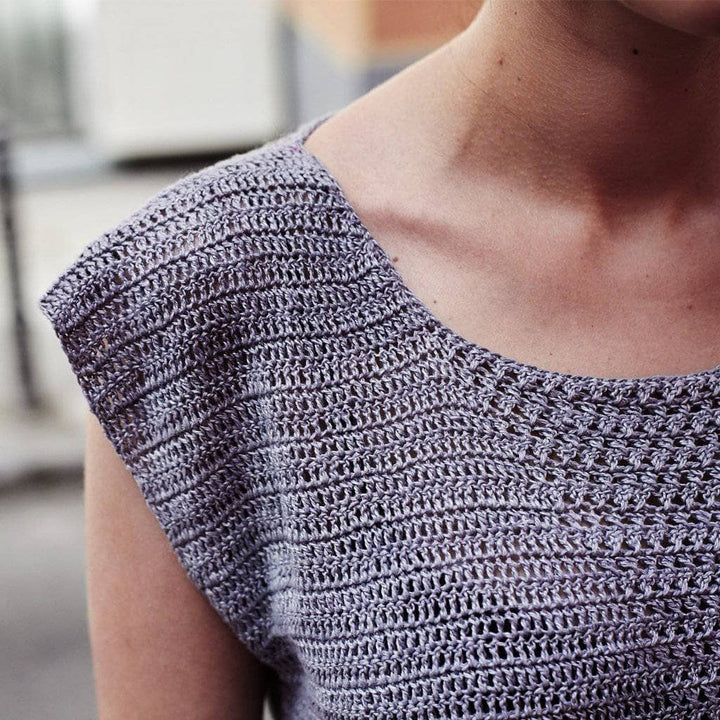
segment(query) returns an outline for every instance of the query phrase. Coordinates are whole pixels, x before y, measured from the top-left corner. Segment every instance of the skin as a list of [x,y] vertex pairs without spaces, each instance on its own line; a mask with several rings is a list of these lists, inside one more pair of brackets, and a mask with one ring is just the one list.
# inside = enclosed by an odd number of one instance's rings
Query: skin
[[[556,371],[600,375],[688,374],[720,363],[720,101],[719,3],[656,0],[520,2],[489,0],[465,32],[338,112],[308,138],[306,145],[336,177],[362,221],[396,264],[405,282],[437,317],[469,339],[523,361]],[[265,680],[261,666],[234,637],[186,577],[133,480],[93,417],[89,416],[86,449],[87,582],[90,630],[100,720],[210,719],[259,720]]]
[[405,283],[435,316],[466,339],[527,364],[566,373],[613,377],[692,373],[716,366],[720,361],[720,191],[720,47],[717,35],[690,34],[657,21],[665,6],[674,5],[674,24],[684,22],[709,33],[720,6],[651,2],[488,0],[469,27],[449,42],[346,107],[312,133],[304,145],[333,172],[362,221],[395,264]]
[[720,35],[720,4],[715,0],[621,0],[622,4],[633,11],[664,26],[699,36],[710,37]]

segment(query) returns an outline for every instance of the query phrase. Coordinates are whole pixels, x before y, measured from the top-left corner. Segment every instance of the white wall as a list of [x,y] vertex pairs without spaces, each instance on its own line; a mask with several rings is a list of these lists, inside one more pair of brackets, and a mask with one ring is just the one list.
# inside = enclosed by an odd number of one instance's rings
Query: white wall
[[284,127],[287,118],[282,91],[278,0],[64,0],[73,29],[72,51],[73,101],[79,124],[87,130],[90,140],[105,156],[116,158],[223,150],[261,141]]

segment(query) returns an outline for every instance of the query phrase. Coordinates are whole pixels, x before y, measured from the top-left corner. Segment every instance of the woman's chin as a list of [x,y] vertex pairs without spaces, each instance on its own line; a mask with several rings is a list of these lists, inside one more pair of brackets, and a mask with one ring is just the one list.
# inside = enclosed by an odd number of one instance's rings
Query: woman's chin
[[720,0],[618,0],[621,4],[640,15],[671,28],[702,37],[720,37]]

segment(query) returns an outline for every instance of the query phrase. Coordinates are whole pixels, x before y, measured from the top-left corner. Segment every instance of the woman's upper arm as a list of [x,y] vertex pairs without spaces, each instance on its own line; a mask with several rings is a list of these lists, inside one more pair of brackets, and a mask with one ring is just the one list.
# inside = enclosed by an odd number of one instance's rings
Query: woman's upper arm
[[187,576],[133,478],[104,433],[96,417],[90,413],[87,424],[85,470],[86,557],[88,616],[99,720],[261,720],[266,677],[263,665],[244,647]]

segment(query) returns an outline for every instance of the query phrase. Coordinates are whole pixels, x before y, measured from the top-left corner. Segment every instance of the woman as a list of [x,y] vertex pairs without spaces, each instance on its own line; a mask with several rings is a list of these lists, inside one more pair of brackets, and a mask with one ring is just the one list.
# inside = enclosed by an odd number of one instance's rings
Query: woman
[[[103,389],[140,355],[121,355],[112,313],[96,323],[94,295],[84,303],[94,335],[68,329],[59,318],[73,313],[73,277],[45,303],[95,411],[88,424],[86,482],[89,612],[100,718],[260,718],[264,693],[282,718],[714,718],[720,716],[720,590],[718,586],[718,383],[720,371],[720,1],[653,0],[588,2],[487,0],[465,32],[340,111],[323,116],[239,162],[264,191],[218,208],[214,228],[230,214],[262,206],[265,225],[236,223],[234,234],[259,253],[288,232],[309,263],[273,295],[278,271],[258,277],[249,261],[230,286],[243,297],[229,316],[255,338],[230,357],[232,383],[211,386],[229,403],[248,404],[264,388],[253,417],[231,441],[254,460],[223,460],[216,492],[192,463],[219,434],[199,433],[167,455],[167,476],[145,460],[182,430],[178,402],[206,429],[219,411],[192,414],[195,385],[184,376],[185,394],[161,407],[146,384],[122,385],[110,404]],[[133,237],[203,187],[201,176],[137,215]],[[324,392],[324,414],[302,414],[288,387]],[[202,336],[200,382],[209,382],[212,350],[226,335]],[[153,242],[169,238],[152,230],[137,250],[136,264],[151,267]],[[127,245],[128,232],[117,232],[89,256]],[[229,272],[217,252],[210,272],[216,289]],[[281,302],[265,315],[246,288],[263,286],[263,302]],[[168,333],[152,357],[174,352],[176,338]],[[191,552],[194,522],[211,529]],[[283,356],[253,356],[254,348],[286,348]],[[113,359],[88,346],[90,336],[115,352]],[[212,543],[238,517],[232,541]],[[336,304],[320,293],[322,284],[336,283]],[[102,285],[85,272],[86,294]],[[364,367],[363,399],[352,392]],[[349,359],[349,339],[366,344]],[[180,495],[184,510],[166,508]]]

